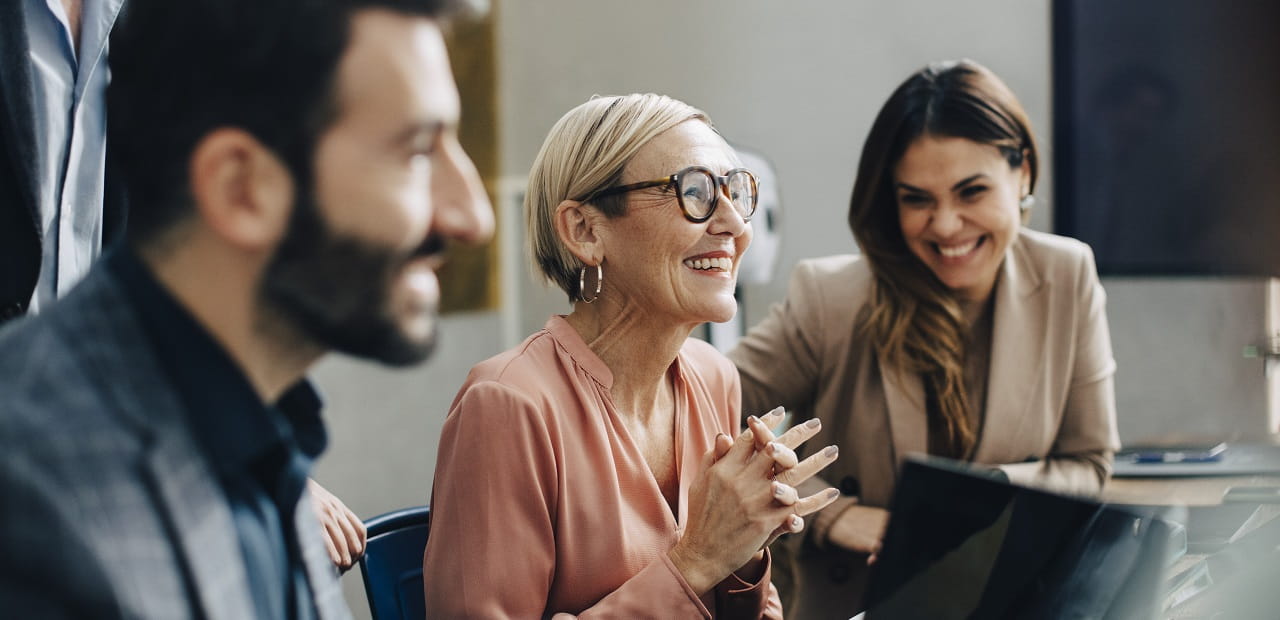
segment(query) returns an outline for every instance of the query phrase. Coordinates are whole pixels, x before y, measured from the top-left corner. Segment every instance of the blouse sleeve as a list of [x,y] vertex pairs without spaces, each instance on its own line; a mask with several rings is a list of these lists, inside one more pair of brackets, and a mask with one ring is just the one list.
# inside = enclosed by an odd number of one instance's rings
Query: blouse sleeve
[[780,598],[771,581],[772,556],[769,550],[765,550],[765,569],[760,579],[753,583],[749,583],[732,574],[715,587],[715,592],[717,618],[728,618],[781,620],[783,616]]
[[467,386],[457,399],[442,429],[431,499],[431,526],[423,562],[427,617],[541,617],[554,570],[554,533],[550,516],[556,501],[556,463],[542,419],[531,411],[533,404],[495,383],[482,382]]
[[1082,311],[1077,319],[1074,367],[1060,427],[1048,458],[1041,462],[1006,465],[1001,468],[1016,482],[1032,483],[1065,492],[1092,494],[1099,492],[1110,474],[1115,450],[1119,447],[1114,389],[1115,362],[1113,357],[1105,308],[1105,292],[1099,280],[1091,250],[1085,245],[1077,275],[1077,294]]
[[[478,382],[463,388],[442,430],[432,497],[431,529],[424,557],[425,602],[428,617],[502,618],[573,617],[546,607],[556,568],[557,538],[554,521],[560,465],[544,418],[530,400],[495,382]],[[666,555],[662,555],[588,609],[576,614],[583,618],[628,617],[637,618],[712,617]]]

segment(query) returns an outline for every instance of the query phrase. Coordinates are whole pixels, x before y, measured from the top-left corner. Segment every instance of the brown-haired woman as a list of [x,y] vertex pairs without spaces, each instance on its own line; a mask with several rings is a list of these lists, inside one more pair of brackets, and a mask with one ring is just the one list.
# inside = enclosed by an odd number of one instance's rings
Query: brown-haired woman
[[[1113,382],[1114,367],[1102,291],[1090,249],[1084,243],[1022,228],[1037,178],[1038,154],[1026,115],[1007,85],[987,69],[971,61],[935,63],[911,75],[888,99],[874,122],[860,158],[848,219],[862,253],[803,261],[794,270],[787,297],[729,354],[741,372],[744,411],[754,411],[781,404],[801,420],[818,417],[824,427],[813,445],[838,444],[843,457],[800,491],[809,494],[826,483],[839,489],[843,497],[816,515],[806,535],[775,544],[775,579],[791,618],[847,618],[860,608],[867,557],[878,550],[899,465],[906,453],[929,453],[996,467],[1014,481],[1074,493],[1097,493],[1109,475],[1117,439]],[[788,557],[792,574],[783,579]]]

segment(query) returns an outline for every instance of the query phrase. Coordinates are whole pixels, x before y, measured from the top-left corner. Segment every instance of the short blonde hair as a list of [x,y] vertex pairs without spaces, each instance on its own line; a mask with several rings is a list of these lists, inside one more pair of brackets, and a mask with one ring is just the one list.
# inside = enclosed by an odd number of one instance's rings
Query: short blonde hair
[[537,272],[545,281],[556,284],[568,294],[571,303],[580,299],[578,272],[585,265],[562,244],[554,224],[556,209],[563,200],[578,200],[591,203],[609,217],[621,216],[625,211],[626,197],[622,195],[594,199],[594,194],[618,184],[625,167],[641,148],[655,137],[683,122],[696,119],[712,125],[706,114],[694,107],[666,96],[653,94],[631,94],[622,96],[595,96],[566,113],[551,129],[534,162],[524,200],[527,242]]

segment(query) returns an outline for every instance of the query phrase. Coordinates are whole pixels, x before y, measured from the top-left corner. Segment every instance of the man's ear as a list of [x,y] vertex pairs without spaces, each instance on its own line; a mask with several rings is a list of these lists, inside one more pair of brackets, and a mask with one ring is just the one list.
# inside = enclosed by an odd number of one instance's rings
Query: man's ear
[[287,227],[294,198],[293,178],[288,169],[274,153],[249,133],[235,128],[219,128],[205,135],[197,144],[189,160],[189,180],[196,211],[203,225],[226,243],[248,250],[270,250],[280,241]]
[[553,220],[560,240],[570,252],[587,265],[598,265],[603,261],[605,254],[604,244],[599,227],[604,218],[603,214],[589,204],[571,200],[564,200],[557,206]]

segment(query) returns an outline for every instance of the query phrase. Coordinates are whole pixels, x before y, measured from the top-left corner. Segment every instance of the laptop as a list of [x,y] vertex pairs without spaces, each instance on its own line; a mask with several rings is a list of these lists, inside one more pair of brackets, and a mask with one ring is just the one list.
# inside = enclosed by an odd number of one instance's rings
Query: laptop
[[1171,527],[1156,516],[1083,499],[1010,484],[1002,474],[937,457],[908,457],[891,503],[891,515],[877,562],[871,566],[865,601],[867,620],[1003,618],[1044,620],[1062,618],[1132,619],[1155,618],[1159,613]]

